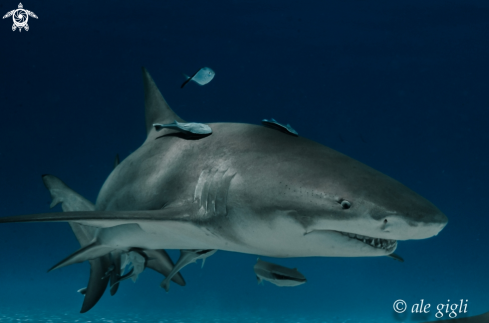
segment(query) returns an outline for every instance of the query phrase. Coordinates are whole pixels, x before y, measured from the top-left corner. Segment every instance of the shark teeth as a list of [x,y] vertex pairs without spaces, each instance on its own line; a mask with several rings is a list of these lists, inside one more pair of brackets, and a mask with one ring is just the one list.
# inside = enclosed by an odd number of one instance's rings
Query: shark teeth
[[396,246],[397,242],[396,240],[385,239],[369,237],[356,234],[343,232],[338,232],[352,239],[355,239],[371,246],[375,248],[383,249],[388,251],[392,249]]

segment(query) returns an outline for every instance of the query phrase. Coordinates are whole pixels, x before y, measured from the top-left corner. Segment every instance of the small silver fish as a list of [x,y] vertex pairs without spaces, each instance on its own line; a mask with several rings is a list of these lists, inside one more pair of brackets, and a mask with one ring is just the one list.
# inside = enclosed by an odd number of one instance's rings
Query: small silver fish
[[201,86],[207,84],[214,78],[215,74],[215,73],[211,68],[207,67],[203,67],[198,71],[191,77],[188,76],[184,74],[184,75],[187,79],[186,80],[181,86],[182,89],[188,82],[193,81],[194,81]]
[[264,280],[268,281],[280,287],[291,287],[300,285],[306,283],[306,279],[296,268],[292,269],[275,264],[264,261],[258,258],[257,262],[254,267],[254,269],[259,285]]
[[175,120],[173,123],[167,124],[153,124],[153,128],[154,126],[157,131],[159,131],[164,128],[168,128],[178,130],[181,132],[188,134],[205,135],[211,134],[212,130],[208,125],[200,123],[181,123]]

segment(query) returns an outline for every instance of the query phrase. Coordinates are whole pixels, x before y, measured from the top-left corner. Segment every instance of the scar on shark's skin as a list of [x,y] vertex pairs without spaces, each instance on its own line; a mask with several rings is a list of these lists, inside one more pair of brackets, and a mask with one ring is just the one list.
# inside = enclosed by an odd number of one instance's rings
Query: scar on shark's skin
[[[97,303],[110,282],[112,295],[116,293],[122,274],[123,257],[134,251],[147,260],[146,267],[140,265],[138,272],[148,267],[168,276],[176,272],[175,266],[166,253],[165,249],[179,249],[184,253],[199,250],[223,250],[272,257],[365,257],[388,256],[398,260],[402,259],[393,254],[399,240],[426,239],[437,235],[447,224],[447,217],[433,204],[397,181],[347,156],[306,138],[283,134],[284,126],[274,122],[268,122],[274,129],[251,124],[229,123],[190,124],[178,116],[166,102],[147,70],[143,68],[146,138],[143,145],[122,161],[115,160],[113,170],[101,188],[95,205],[79,195],[53,176],[47,175],[43,179],[53,198],[52,206],[62,202],[62,212],[2,217],[0,223],[31,222],[68,222],[81,245],[80,249],[57,264],[52,269],[89,260],[91,267],[82,312],[86,312]],[[213,134],[192,140],[193,133],[181,125],[186,125],[192,130],[209,127]],[[178,272],[170,279],[183,286],[183,279]],[[163,125],[158,132],[154,125]]]

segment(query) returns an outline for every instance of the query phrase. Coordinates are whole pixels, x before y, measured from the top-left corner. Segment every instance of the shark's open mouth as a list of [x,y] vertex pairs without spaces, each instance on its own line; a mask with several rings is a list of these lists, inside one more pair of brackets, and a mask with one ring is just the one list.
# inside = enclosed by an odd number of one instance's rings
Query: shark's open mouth
[[395,248],[397,244],[397,241],[395,240],[376,238],[361,235],[350,233],[342,232],[338,231],[339,233],[352,239],[355,239],[369,245],[374,248],[383,249],[387,251],[394,251]]

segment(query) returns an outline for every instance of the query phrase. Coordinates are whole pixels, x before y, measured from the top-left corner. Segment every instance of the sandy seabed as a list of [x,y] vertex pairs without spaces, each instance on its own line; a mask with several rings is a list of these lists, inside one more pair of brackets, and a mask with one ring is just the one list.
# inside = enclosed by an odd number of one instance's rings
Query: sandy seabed
[[87,313],[83,314],[66,312],[54,314],[47,311],[26,311],[9,313],[9,309],[0,309],[0,322],[44,322],[49,323],[68,322],[91,323],[140,323],[144,322],[167,323],[249,323],[350,323],[402,323],[405,321],[385,318],[368,319],[352,318],[344,318],[336,317],[332,318],[306,317],[298,315],[276,316],[258,316],[251,313],[238,313],[235,315],[225,315],[213,313],[202,313],[198,315],[186,315],[183,317],[180,315],[170,315],[163,313],[136,313],[132,314],[124,313],[108,313],[105,315],[99,313],[95,314]]

